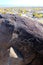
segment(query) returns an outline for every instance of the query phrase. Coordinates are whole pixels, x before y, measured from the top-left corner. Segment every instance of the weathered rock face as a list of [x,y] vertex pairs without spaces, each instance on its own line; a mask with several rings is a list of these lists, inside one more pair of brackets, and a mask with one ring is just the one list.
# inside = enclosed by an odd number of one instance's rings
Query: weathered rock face
[[[0,65],[24,65],[23,59],[18,57],[16,57],[17,55],[14,50],[14,52],[11,49],[10,52],[7,50],[5,54],[3,57],[0,57]],[[8,54],[10,53],[11,55]],[[16,55],[15,54],[16,54]],[[12,56],[11,55],[12,55]],[[14,56],[14,57],[13,57]]]
[[[4,15],[1,15],[0,18],[0,56],[2,59],[5,53],[5,50],[6,52],[9,47],[13,47],[15,51],[18,55],[19,58],[22,57],[22,59],[23,59],[25,64],[28,64],[28,65],[32,63],[32,65],[36,65],[37,61],[38,63],[38,65],[40,64],[41,65],[41,63],[39,63],[42,59],[43,61],[42,56],[43,58],[42,52],[43,54],[43,34],[42,36],[43,32],[43,25],[42,25],[37,22],[31,20],[27,18],[23,18],[18,16],[19,15],[13,15],[8,14]],[[10,58],[10,60],[8,60],[9,58],[8,56],[5,62],[8,63],[10,63],[8,61],[12,62],[9,64],[12,65],[20,62],[20,64],[17,65],[25,65],[23,64],[21,62],[23,62],[21,61],[17,61],[21,59],[16,59],[14,58],[15,59]],[[2,64],[3,60],[2,60],[0,65],[2,65]],[[38,59],[41,57],[41,60]],[[35,61],[32,60],[35,58]],[[40,55],[41,53],[42,57]],[[42,28],[42,32],[41,30]],[[5,65],[7,65],[6,63]],[[3,64],[4,65],[4,62]]]
[[6,46],[6,49],[8,45],[9,47],[9,41],[11,40],[13,31],[14,31],[14,26],[8,23],[10,22],[4,19],[1,19],[0,22],[0,49],[3,48],[3,50]]
[[[40,62],[40,60],[39,59],[41,58],[42,59],[40,56],[40,54],[39,54],[37,49],[35,49],[30,41],[25,40],[21,41],[20,39],[17,39],[16,42],[13,40],[12,44],[14,41],[15,43],[15,46],[13,46],[14,50],[17,52],[17,55],[19,51],[19,53],[24,60],[24,63],[27,64],[31,64],[32,63],[33,65],[35,61],[35,64]],[[15,49],[16,49],[17,50],[15,50]],[[40,52],[40,51],[39,50],[39,52]],[[19,55],[18,54],[18,56],[19,56]],[[43,57],[43,56],[42,55],[42,57]],[[40,57],[40,58],[39,58],[39,57]]]

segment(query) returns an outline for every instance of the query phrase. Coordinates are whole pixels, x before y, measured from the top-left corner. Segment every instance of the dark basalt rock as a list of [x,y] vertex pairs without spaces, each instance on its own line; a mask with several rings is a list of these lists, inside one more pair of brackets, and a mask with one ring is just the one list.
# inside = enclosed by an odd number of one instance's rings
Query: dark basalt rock
[[[28,64],[28,65],[35,62],[35,64],[32,65],[36,65],[37,62],[41,62],[41,60],[43,60],[43,58],[42,57],[43,57],[43,55],[42,54],[43,52],[41,53],[41,49],[43,51],[43,25],[40,24],[41,24],[35,21],[33,21],[27,18],[25,18],[26,17],[23,18],[18,16],[18,15],[10,15],[10,14],[6,14],[6,15],[0,15],[3,16],[3,19],[0,19],[0,48],[5,50],[5,49],[8,49],[8,48],[13,47],[15,51],[18,54],[18,56],[21,56],[23,59],[25,63],[25,64]],[[16,35],[14,37],[13,34],[15,34],[16,33],[18,36],[17,38]],[[40,64],[40,65],[43,65],[43,64],[39,63],[38,65]],[[32,60],[35,58],[35,61]],[[38,59],[41,59],[41,60]],[[41,29],[42,29],[42,30]],[[41,56],[42,56],[42,57]],[[32,62],[33,61],[33,62]]]

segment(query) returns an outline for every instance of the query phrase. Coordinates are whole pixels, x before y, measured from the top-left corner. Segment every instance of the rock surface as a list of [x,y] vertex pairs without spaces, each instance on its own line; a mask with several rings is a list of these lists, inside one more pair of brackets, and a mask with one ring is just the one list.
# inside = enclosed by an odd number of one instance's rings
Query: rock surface
[[8,49],[4,56],[0,58],[0,65],[24,65],[23,59],[18,57],[17,56],[17,55],[13,49],[11,46],[10,51],[9,53]]
[[[33,21],[29,19],[24,17],[25,18],[21,17],[18,16],[18,15],[4,14],[6,15],[1,14],[0,17],[0,56],[1,60],[0,61],[0,65],[14,65],[14,64],[17,65],[24,65],[25,64],[30,65],[28,64],[35,65],[43,65],[43,61],[42,63],[43,59],[43,24],[41,24],[35,21]],[[10,47],[14,47],[13,48],[18,57],[17,59],[13,58],[12,59],[9,55],[9,53],[8,54],[6,53],[9,48],[10,50]],[[5,54],[9,56],[6,56],[4,57]],[[19,59],[23,58],[22,59],[22,60]],[[4,63],[5,60],[5,64]]]

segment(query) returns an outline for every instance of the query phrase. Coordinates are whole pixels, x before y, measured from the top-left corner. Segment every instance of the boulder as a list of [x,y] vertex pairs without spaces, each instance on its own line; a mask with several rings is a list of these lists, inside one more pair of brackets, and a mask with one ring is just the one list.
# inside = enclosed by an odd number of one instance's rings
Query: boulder
[[[4,65],[4,64],[3,60],[4,61],[7,63],[9,63],[8,61],[10,61],[10,63],[10,65],[14,65],[12,63],[16,64],[17,61],[17,63],[20,62],[22,65],[21,61],[18,61],[19,60],[22,58],[25,64],[30,64],[33,60],[35,57],[39,60],[39,61],[40,63],[41,61],[43,56],[42,52],[43,50],[43,24],[39,23],[38,21],[34,21],[30,19],[25,17],[21,17],[17,15],[4,14],[6,15],[1,14],[2,17],[0,19],[0,58],[2,58],[4,59],[0,61],[2,63],[3,61],[3,64]],[[5,60],[6,58],[6,56],[4,57],[5,54],[10,47],[14,47],[13,48],[20,59],[16,58],[18,59],[13,58],[13,60],[11,57],[7,57],[8,60]],[[36,57],[37,55],[38,57],[39,58]],[[41,59],[40,61],[39,59]]]

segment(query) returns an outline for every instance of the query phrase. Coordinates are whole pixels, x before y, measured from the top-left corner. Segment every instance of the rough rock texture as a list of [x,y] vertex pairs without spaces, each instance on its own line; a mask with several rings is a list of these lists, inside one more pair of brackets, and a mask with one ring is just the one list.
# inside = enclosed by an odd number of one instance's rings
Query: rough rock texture
[[[9,52],[8,49],[4,56],[3,55],[0,59],[0,65],[24,65],[23,59],[15,56],[18,56],[17,55],[15,52],[14,50],[14,53],[13,50],[12,51],[10,47],[10,51],[11,53],[10,53],[12,56],[11,55],[10,57]],[[13,54],[13,56],[12,54],[13,52]],[[16,55],[15,55],[15,54],[16,54]]]
[[[3,58],[7,50],[11,47],[13,47],[13,48],[15,52],[18,56],[18,57],[23,59],[24,63],[28,65],[43,65],[43,24],[39,23],[36,21],[32,21],[31,19],[23,17],[20,17],[17,15],[6,14],[6,15],[1,14],[0,17],[0,58]],[[16,59],[14,58],[15,59],[10,58],[10,61],[8,60],[9,58],[8,56],[6,60],[10,62],[11,62],[11,64],[8,65],[14,65],[12,63],[13,63],[16,65],[16,64],[18,61],[16,61]],[[0,62],[2,63],[3,61],[2,59]],[[21,63],[22,64],[17,64],[20,65],[25,65]],[[7,62],[5,61],[5,63],[9,63]],[[15,60],[16,62],[16,63],[14,63]],[[5,56],[4,60],[6,58]],[[19,61],[20,62],[21,62],[23,61]],[[7,65],[9,64],[4,64]],[[2,65],[1,63],[0,65]]]

